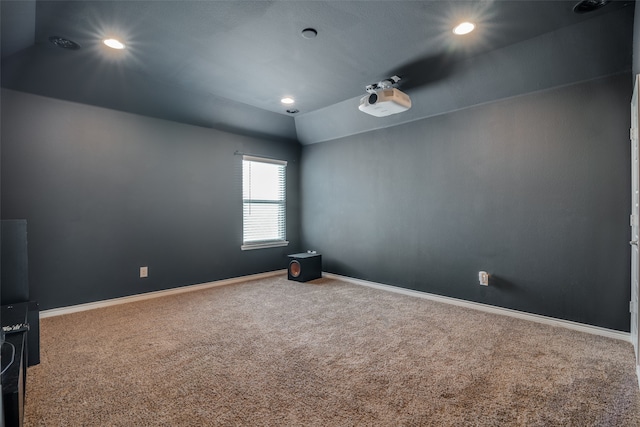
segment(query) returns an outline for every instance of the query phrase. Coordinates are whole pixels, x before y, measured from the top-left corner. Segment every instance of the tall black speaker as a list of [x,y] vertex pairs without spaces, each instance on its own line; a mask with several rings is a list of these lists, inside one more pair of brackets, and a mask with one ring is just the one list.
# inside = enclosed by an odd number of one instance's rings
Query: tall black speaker
[[294,281],[305,282],[323,277],[322,276],[322,259],[320,254],[314,253],[301,253],[289,255],[290,260],[288,268],[288,279]]

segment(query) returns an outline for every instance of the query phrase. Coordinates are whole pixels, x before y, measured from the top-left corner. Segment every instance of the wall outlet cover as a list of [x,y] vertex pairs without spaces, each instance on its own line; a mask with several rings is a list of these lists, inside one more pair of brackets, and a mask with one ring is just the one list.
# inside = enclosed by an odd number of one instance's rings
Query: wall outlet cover
[[479,284],[483,286],[488,286],[489,276],[489,274],[488,273],[484,271],[480,271],[478,276],[479,280]]

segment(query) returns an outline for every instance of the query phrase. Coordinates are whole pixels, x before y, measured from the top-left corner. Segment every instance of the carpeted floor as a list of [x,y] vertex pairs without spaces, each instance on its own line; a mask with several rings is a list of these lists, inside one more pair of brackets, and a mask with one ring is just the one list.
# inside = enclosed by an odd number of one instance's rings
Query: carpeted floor
[[640,394],[634,369],[632,345],[624,342],[325,279],[302,284],[277,277],[44,319],[41,325],[41,364],[28,369],[25,426],[582,426],[640,426]]

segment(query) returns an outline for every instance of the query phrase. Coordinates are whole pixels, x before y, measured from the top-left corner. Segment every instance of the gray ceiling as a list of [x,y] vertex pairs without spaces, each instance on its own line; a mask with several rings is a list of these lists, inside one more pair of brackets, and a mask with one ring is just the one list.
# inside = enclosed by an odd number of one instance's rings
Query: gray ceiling
[[[237,1],[2,1],[2,87],[156,117],[264,137],[312,143],[388,126],[500,98],[630,70],[634,1],[615,1],[589,15],[572,13],[576,1]],[[386,118],[369,117],[356,109],[365,86],[395,74],[403,77],[400,87],[412,97],[414,106],[408,112]],[[450,29],[462,19],[474,20],[479,28],[469,36],[454,36]],[[47,41],[53,35],[65,37],[82,45],[80,50],[63,50]],[[107,36],[118,36],[128,45],[124,51],[110,51],[100,43]],[[286,95],[294,96],[298,113],[289,114],[279,100]],[[319,34],[313,39],[302,38],[301,30],[313,26]]]

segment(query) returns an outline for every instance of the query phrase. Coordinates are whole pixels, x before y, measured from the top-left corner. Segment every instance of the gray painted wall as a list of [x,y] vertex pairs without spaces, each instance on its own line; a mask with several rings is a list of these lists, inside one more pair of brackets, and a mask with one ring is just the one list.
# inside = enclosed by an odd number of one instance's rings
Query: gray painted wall
[[640,7],[635,7],[634,16],[634,22],[633,45],[633,74],[635,75],[640,73]]
[[[299,220],[299,145],[294,142],[277,142],[245,136],[2,89],[1,105],[2,119],[2,219],[26,219],[28,223],[30,296],[44,309],[59,307],[286,268],[287,254],[298,250]],[[288,168],[287,209],[289,247],[242,251],[241,157],[234,155],[235,150],[290,160]],[[149,266],[149,279],[139,279],[139,266]]]
[[[628,216],[630,209],[629,103],[632,89],[628,72],[611,77],[517,97],[376,131],[302,147],[301,186],[303,249],[315,249],[322,253],[324,271],[624,331],[629,331],[630,267]],[[477,276],[481,269],[491,273],[490,287],[479,287]]]

